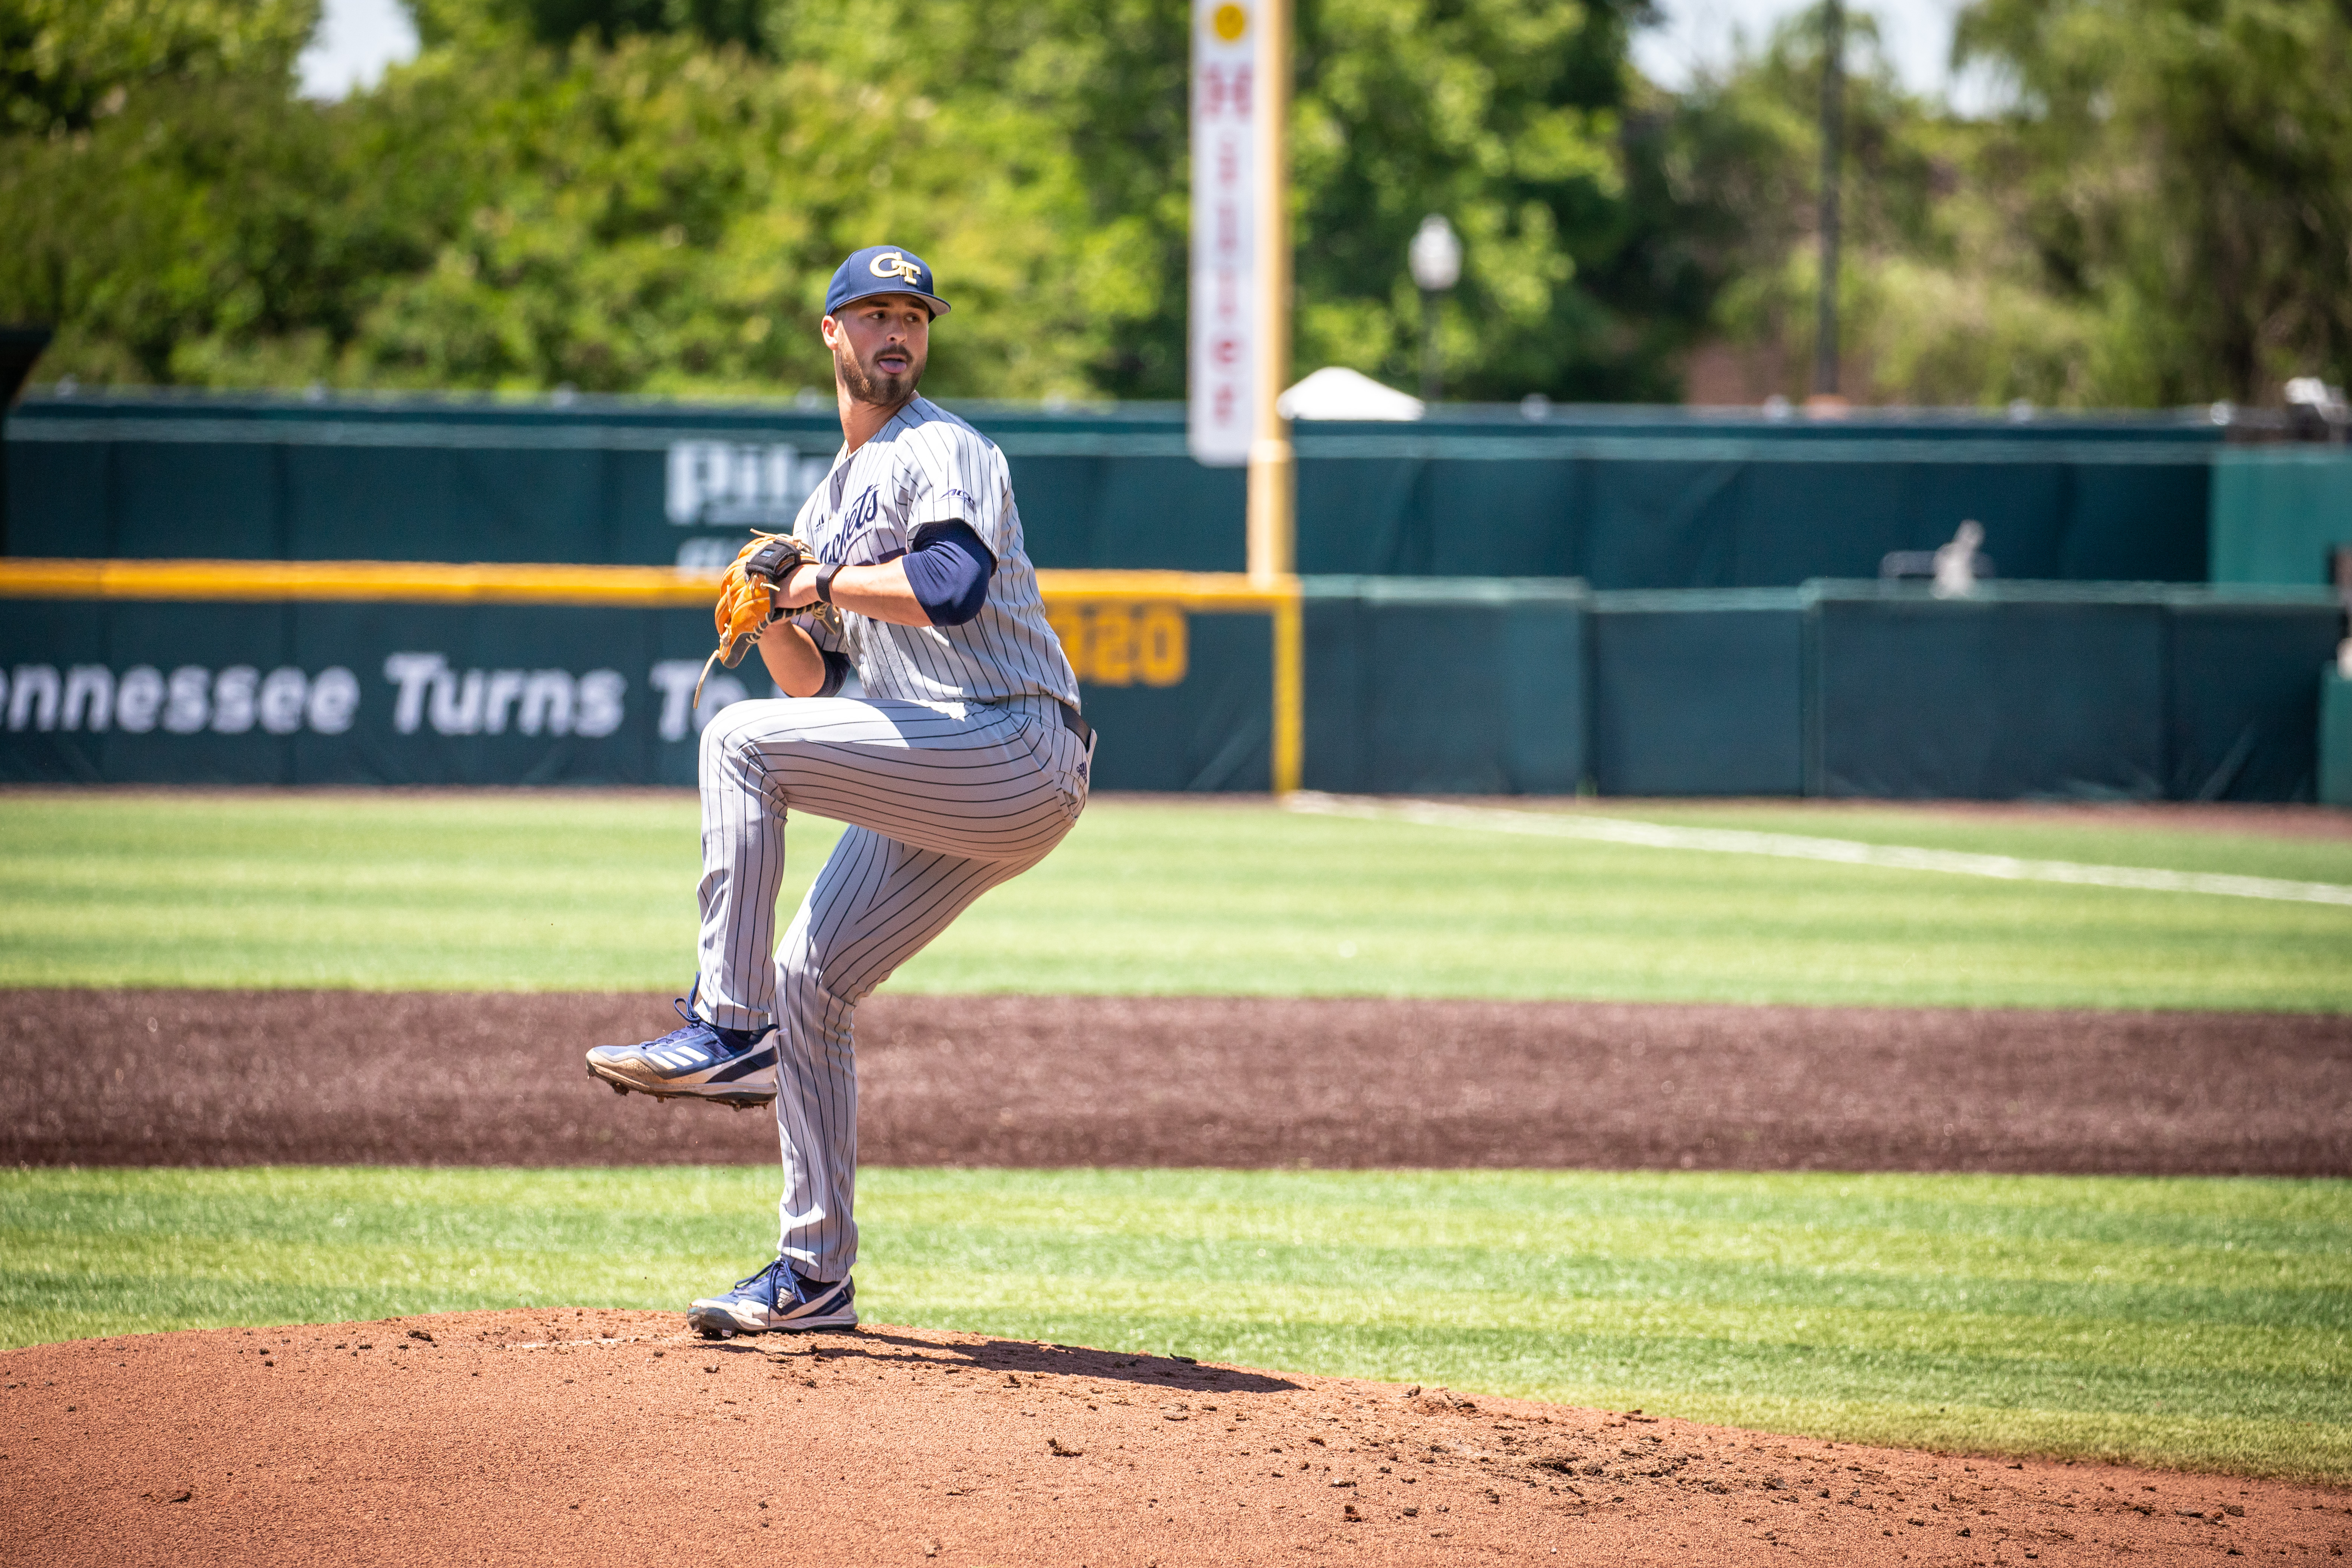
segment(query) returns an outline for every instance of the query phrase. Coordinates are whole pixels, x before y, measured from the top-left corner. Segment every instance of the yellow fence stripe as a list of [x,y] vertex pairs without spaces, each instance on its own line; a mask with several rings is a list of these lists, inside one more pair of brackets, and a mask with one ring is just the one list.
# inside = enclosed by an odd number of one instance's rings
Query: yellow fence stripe
[[656,567],[467,564],[380,562],[255,562],[190,560],[77,560],[0,559],[0,595],[20,597],[202,601],[331,601],[537,603],[629,605],[707,605],[713,595],[713,577]]
[[1241,574],[1200,574],[1177,572],[1047,569],[1037,572],[1042,595],[1050,601],[1121,601],[1146,600],[1176,604],[1203,612],[1276,613],[1297,603],[1298,593],[1296,578],[1279,578],[1268,584]]
[[[407,563],[362,561],[94,560],[0,558],[0,597],[218,601],[353,601],[538,603],[664,606],[708,605],[718,574],[653,566]],[[1274,613],[1297,597],[1296,582],[1260,583],[1243,574],[1146,571],[1045,570],[1038,573],[1042,593],[1050,599],[1080,602],[1151,600],[1206,612]]]

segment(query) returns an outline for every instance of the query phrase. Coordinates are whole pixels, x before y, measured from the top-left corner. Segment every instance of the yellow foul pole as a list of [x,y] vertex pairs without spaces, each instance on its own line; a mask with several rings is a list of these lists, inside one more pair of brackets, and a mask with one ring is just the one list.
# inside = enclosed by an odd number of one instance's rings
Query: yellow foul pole
[[1290,0],[1259,0],[1259,27],[1254,228],[1256,298],[1256,409],[1247,471],[1247,572],[1260,586],[1290,585],[1285,606],[1275,615],[1272,784],[1276,794],[1299,788],[1303,762],[1303,625],[1295,583],[1295,463],[1288,428],[1276,404],[1290,375],[1292,251],[1288,225],[1287,110],[1290,94]]
[[1248,571],[1252,576],[1268,583],[1294,570],[1293,520],[1295,473],[1288,427],[1276,403],[1288,382],[1292,255],[1287,220],[1286,121],[1290,83],[1289,0],[1261,0],[1259,66],[1254,216],[1256,340],[1255,434],[1248,458]]

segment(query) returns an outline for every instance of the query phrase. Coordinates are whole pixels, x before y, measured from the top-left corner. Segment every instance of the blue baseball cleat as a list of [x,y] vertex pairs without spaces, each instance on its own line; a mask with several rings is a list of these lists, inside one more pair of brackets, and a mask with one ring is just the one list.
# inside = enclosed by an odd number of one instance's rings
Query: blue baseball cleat
[[686,1026],[646,1044],[596,1047],[585,1053],[588,1073],[625,1094],[632,1090],[661,1099],[693,1099],[745,1110],[772,1103],[775,1096],[777,1053],[770,1027],[753,1031],[730,1029],[702,1020],[691,1011],[688,998],[673,1003]]
[[688,1324],[707,1339],[778,1331],[797,1331],[856,1326],[859,1320],[854,1307],[854,1283],[848,1279],[830,1284],[802,1278],[781,1258],[721,1295],[691,1302],[688,1312]]

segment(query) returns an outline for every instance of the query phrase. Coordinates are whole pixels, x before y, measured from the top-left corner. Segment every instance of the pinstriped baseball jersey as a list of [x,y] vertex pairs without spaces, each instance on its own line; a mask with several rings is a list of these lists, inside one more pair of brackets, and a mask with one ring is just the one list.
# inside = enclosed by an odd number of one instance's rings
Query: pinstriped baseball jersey
[[1076,708],[1080,697],[1072,668],[1046,620],[1002,451],[965,422],[918,396],[856,451],[836,458],[831,472],[806,500],[793,529],[824,562],[846,565],[886,563],[919,545],[926,525],[961,520],[995,558],[985,603],[976,618],[959,626],[903,626],[844,611],[841,637],[812,629],[819,645],[848,655],[868,697],[928,702],[994,701],[1026,696],[1049,696]]

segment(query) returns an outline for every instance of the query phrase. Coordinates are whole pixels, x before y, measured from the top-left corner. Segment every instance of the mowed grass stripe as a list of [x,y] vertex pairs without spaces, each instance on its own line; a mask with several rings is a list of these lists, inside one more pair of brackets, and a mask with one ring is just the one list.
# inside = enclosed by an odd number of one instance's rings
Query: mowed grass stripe
[[[869,1319],[1648,1410],[1841,1439],[2113,1458],[2342,1481],[2352,1479],[2352,1183],[1707,1173],[884,1171],[862,1173],[860,1306]],[[773,1173],[728,1168],[530,1172],[452,1170],[21,1171],[0,1175],[0,1321],[9,1343],[206,1324],[331,1321],[519,1303],[675,1308],[759,1263],[772,1226]]]
[[[1404,824],[1297,817],[1268,805],[1132,802],[1097,801],[1066,843],[1035,870],[992,892],[889,983],[899,989],[948,993],[1475,996],[1846,1005],[2352,1011],[2352,910],[2111,889],[2016,884],[1887,869],[1474,834]],[[691,969],[698,824],[690,795],[0,795],[0,985],[682,990]],[[1977,851],[2315,880],[2352,880],[2352,846],[1886,813],[1835,815],[1837,833]],[[1824,831],[1824,814],[1796,807],[1644,816],[1804,833]],[[839,833],[831,822],[795,818],[784,900],[795,901]]]

